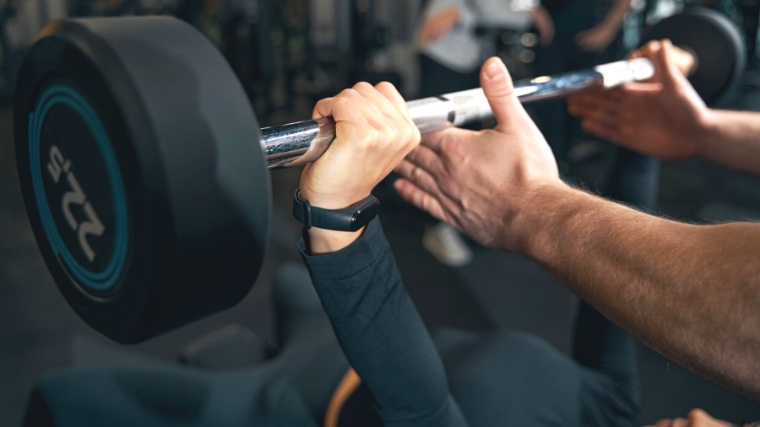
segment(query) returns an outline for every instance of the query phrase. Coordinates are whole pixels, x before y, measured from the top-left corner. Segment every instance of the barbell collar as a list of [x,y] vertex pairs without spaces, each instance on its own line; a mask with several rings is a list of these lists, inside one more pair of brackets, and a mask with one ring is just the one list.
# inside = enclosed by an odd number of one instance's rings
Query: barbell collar
[[[646,80],[654,76],[654,66],[646,57],[631,60],[621,61],[600,65],[590,69],[550,76],[544,76],[517,81],[514,90],[519,100],[523,103],[560,98],[593,87],[611,88],[629,82]],[[309,120],[278,126],[262,128],[262,142],[269,170],[302,165],[315,161],[324,153],[335,138],[335,125],[332,119],[326,118],[317,121]],[[423,134],[440,130],[449,126],[460,126],[494,117],[482,87],[407,102],[409,113],[414,123]]]

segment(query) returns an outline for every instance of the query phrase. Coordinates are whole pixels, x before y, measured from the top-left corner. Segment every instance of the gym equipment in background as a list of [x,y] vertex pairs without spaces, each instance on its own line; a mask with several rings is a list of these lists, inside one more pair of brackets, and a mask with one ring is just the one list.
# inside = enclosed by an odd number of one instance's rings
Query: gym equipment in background
[[[331,120],[311,121],[260,129],[244,90],[218,49],[187,23],[169,17],[126,17],[57,21],[47,26],[23,62],[16,87],[14,129],[19,177],[31,225],[46,264],[64,297],[83,320],[106,336],[123,343],[135,343],[236,305],[250,291],[263,262],[269,232],[271,202],[269,169],[303,164],[317,159],[335,138]],[[689,77],[703,97],[715,98],[732,85],[743,62],[741,40],[728,20],[711,11],[686,12],[687,22],[665,19],[648,33],[672,39],[692,55],[696,66]],[[593,69],[517,82],[514,89],[523,102],[559,97],[594,86],[608,87],[652,77],[655,69],[647,59],[636,59],[597,66]],[[423,133],[488,117],[492,114],[481,88],[407,103],[414,120]]]

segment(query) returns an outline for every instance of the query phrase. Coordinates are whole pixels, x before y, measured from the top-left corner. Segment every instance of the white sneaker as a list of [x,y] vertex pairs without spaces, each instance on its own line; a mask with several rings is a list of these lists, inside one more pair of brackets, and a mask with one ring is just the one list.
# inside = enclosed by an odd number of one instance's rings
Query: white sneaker
[[445,265],[452,267],[461,267],[470,263],[473,257],[473,252],[465,242],[459,232],[452,226],[444,222],[440,222],[435,225],[426,227],[422,239],[423,247],[435,257],[440,262]]

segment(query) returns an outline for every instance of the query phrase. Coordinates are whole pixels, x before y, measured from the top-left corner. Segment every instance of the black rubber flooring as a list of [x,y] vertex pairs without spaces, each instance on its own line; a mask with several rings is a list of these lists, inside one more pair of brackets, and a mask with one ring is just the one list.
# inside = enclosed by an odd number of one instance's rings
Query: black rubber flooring
[[[422,231],[429,218],[387,195],[381,195],[383,223],[409,291],[427,325],[432,328],[445,325],[478,331],[499,327],[525,330],[541,336],[561,350],[568,352],[576,298],[533,263],[517,255],[493,251],[473,245],[474,262],[459,270],[439,265],[421,246]],[[17,181],[13,156],[10,110],[0,110],[0,426],[19,426],[28,395],[35,382],[47,373],[72,363],[72,343],[83,338],[108,345],[109,341],[88,328],[65,303],[45,268],[28,225]],[[269,252],[260,278],[247,298],[233,309],[127,349],[146,357],[172,362],[189,342],[230,323],[242,324],[272,343],[273,325],[269,296],[269,280],[277,266],[288,260],[299,260],[295,248],[300,228],[289,216],[290,201],[300,173],[296,169],[273,173],[275,214]],[[691,221],[760,218],[760,180],[696,160],[665,164],[662,173],[660,205],[662,214]],[[645,425],[663,417],[684,416],[692,407],[701,407],[715,416],[735,422],[742,420],[760,420],[760,404],[727,391],[704,380],[643,346],[639,346],[643,399],[640,422]],[[575,166],[574,171],[583,178],[588,188],[602,188],[604,171],[610,162],[609,147],[596,143],[596,154]],[[746,90],[741,98],[735,98],[732,104],[760,111],[760,93]]]

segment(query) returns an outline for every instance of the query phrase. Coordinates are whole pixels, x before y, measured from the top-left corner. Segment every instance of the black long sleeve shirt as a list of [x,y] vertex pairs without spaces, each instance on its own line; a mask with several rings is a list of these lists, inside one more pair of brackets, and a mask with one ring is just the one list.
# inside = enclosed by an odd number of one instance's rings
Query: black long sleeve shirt
[[466,426],[467,422],[450,394],[444,366],[431,338],[404,287],[391,250],[377,218],[368,224],[365,234],[355,242],[342,250],[328,255],[314,256],[309,255],[305,242],[301,240],[299,247],[325,310],[333,325],[339,341],[350,363],[373,394],[378,411],[386,426]]

